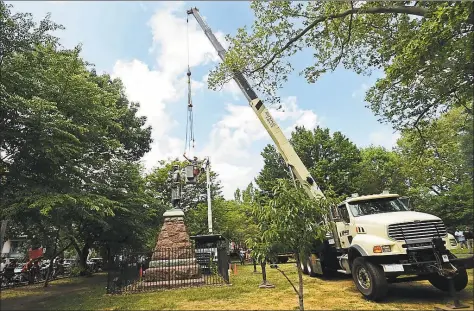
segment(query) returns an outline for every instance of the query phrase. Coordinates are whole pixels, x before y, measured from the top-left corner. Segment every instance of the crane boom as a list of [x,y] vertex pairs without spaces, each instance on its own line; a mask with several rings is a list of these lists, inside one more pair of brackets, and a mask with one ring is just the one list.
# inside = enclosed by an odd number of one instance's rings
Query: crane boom
[[[249,104],[272,139],[294,177],[300,182],[305,191],[312,199],[325,198],[323,193],[299,157],[279,126],[263,103],[258,97],[242,73],[237,71],[233,72],[235,81],[249,102]],[[224,61],[226,51],[217,39],[210,28],[201,16],[197,8],[192,8],[186,12],[189,15],[193,15],[200,26],[216,50],[220,58]]]

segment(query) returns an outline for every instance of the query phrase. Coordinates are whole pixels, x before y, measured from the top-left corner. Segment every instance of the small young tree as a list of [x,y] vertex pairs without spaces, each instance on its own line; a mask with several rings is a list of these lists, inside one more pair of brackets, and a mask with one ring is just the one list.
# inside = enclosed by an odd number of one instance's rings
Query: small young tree
[[[259,226],[260,230],[246,240],[246,244],[252,249],[251,255],[254,261],[254,273],[256,273],[256,263],[260,263],[262,271],[262,283],[258,286],[261,288],[274,288],[275,286],[268,282],[267,277],[266,270],[266,266],[267,260],[271,255],[272,245],[270,241],[265,240],[262,236],[263,231],[261,230],[267,227],[263,224]],[[259,207],[255,204],[255,210],[258,214]]]
[[285,276],[293,287],[299,299],[299,307],[300,311],[304,311],[303,288],[303,280],[300,262],[302,257],[309,253],[314,242],[318,240],[322,241],[325,236],[327,229],[323,221],[323,215],[327,213],[328,207],[333,201],[329,199],[323,200],[311,200],[302,189],[294,187],[294,184],[287,180],[279,179],[274,189],[272,197],[267,204],[259,205],[256,215],[262,233],[261,238],[265,245],[272,245],[276,243],[283,243],[293,250],[297,262],[297,266],[299,285],[297,289],[286,275],[280,270]]
[[268,197],[259,193],[251,182],[244,191],[239,190],[235,192],[235,199],[244,210],[246,219],[245,228],[246,235],[245,243],[251,250],[251,254],[254,269],[252,273],[257,273],[256,267],[258,262],[260,264],[262,271],[262,282],[259,287],[262,288],[274,288],[275,286],[269,283],[266,277],[266,267],[267,259],[272,249],[271,244],[262,239],[262,230],[266,229],[265,223],[259,223],[258,218],[258,214],[260,210],[259,206],[264,205],[267,200],[268,202]]

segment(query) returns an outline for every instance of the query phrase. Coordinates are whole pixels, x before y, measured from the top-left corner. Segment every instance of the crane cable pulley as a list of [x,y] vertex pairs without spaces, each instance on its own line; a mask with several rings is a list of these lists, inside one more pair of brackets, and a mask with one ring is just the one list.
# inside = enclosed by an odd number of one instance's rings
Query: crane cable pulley
[[186,28],[187,36],[187,42],[188,64],[187,78],[188,88],[188,97],[187,112],[186,131],[185,144],[185,148],[184,152],[189,151],[194,148],[194,141],[195,143],[194,134],[193,108],[191,94],[191,76],[189,56],[190,51],[189,50],[189,21],[187,16],[186,20],[187,24],[187,30]]

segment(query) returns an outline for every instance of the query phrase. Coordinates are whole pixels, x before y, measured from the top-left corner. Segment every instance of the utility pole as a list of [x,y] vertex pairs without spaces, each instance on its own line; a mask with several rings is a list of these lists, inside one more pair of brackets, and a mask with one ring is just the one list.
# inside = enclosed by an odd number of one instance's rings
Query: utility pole
[[210,234],[212,234],[213,230],[212,223],[212,218],[211,199],[211,191],[210,172],[210,162],[209,157],[207,157],[206,162],[206,177],[207,191],[208,211],[208,229]]

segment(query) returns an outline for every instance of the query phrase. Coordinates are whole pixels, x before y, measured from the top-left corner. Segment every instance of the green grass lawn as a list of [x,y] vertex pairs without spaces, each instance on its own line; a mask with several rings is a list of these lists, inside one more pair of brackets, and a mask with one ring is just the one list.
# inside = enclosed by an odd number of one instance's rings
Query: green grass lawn
[[453,250],[451,250],[452,253],[459,257],[464,257],[471,256],[474,254],[470,254],[466,248],[462,249],[458,247],[459,248],[457,248]]
[[[44,289],[38,286],[31,288],[20,288],[3,291],[1,295],[2,310],[52,309],[69,310],[158,310],[162,309],[189,310],[245,310],[249,309],[258,310],[272,309],[289,310],[297,308],[298,304],[297,297],[290,285],[276,269],[268,269],[268,280],[277,287],[273,289],[259,289],[258,286],[261,281],[261,274],[252,274],[252,265],[238,266],[238,275],[231,275],[231,285],[227,286],[203,287],[121,295],[105,295],[106,275],[102,274],[87,278],[77,278],[52,282],[50,288]],[[366,301],[355,288],[350,277],[328,280],[304,276],[305,309],[327,309],[340,310],[344,309],[375,310],[396,310],[407,309],[432,310],[436,304],[446,304],[451,301],[447,295],[431,286],[428,282],[418,282],[390,285],[390,292],[387,301],[380,303]],[[469,270],[469,286],[461,293],[462,300],[473,301],[473,271]],[[297,278],[295,264],[286,264],[280,266],[296,284]]]

